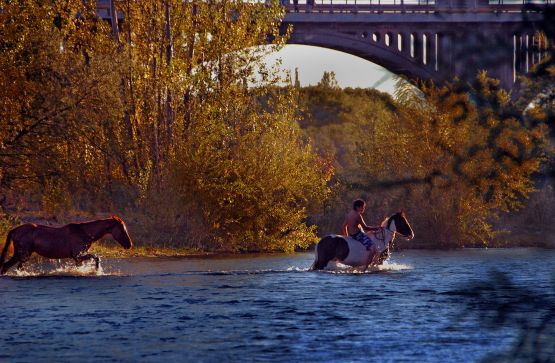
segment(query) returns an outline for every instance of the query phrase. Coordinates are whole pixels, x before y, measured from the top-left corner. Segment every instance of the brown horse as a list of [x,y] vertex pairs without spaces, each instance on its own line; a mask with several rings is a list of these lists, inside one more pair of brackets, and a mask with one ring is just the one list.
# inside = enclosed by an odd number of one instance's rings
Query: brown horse
[[[99,258],[87,252],[92,243],[109,234],[126,249],[132,248],[133,244],[123,220],[116,216],[111,218],[81,223],[72,223],[59,228],[33,224],[24,224],[13,229],[8,233],[5,245],[0,258],[0,274],[5,274],[14,264],[19,263],[18,269],[22,268],[24,262],[28,260],[33,252],[47,258],[56,259],[73,258],[78,266],[87,259],[94,259],[97,270],[99,266]],[[9,245],[13,240],[14,254],[10,260],[4,263]]]

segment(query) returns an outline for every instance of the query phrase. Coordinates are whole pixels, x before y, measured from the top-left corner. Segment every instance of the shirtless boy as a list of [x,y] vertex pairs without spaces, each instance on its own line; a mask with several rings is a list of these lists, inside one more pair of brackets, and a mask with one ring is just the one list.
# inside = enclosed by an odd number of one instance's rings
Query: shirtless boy
[[365,202],[360,199],[356,199],[353,204],[353,209],[346,215],[345,220],[342,227],[342,232],[344,235],[348,235],[360,242],[369,250],[372,244],[372,240],[366,235],[365,231],[375,231],[379,230],[379,227],[371,227],[366,224],[362,216],[365,210]]

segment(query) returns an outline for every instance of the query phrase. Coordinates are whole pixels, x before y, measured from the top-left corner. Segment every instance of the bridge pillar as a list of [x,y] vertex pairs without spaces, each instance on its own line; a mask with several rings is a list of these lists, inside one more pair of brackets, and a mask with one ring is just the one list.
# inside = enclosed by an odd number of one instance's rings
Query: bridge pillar
[[426,32],[422,34],[422,62],[426,66],[430,67],[434,67],[434,59],[432,51],[432,44],[434,40],[430,33]]
[[398,32],[397,35],[397,50],[402,53],[406,53],[409,51],[408,40],[408,34],[402,32]]

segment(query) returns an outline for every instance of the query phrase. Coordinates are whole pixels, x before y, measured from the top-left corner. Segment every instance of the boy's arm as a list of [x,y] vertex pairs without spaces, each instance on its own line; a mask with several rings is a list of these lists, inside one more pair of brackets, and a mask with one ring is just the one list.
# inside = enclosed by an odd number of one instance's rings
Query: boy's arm
[[359,224],[360,224],[365,231],[371,231],[373,232],[379,230],[379,227],[375,227],[366,225],[365,221],[364,221],[362,216],[360,216]]
[[346,218],[341,228],[341,233],[345,236],[349,235],[348,234],[348,224]]

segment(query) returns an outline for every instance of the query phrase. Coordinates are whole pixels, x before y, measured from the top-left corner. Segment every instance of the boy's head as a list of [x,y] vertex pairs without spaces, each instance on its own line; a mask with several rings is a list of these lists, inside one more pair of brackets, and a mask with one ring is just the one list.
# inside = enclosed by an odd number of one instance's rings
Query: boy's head
[[358,199],[353,202],[353,209],[358,212],[360,213],[364,212],[365,207],[365,203],[362,199]]

